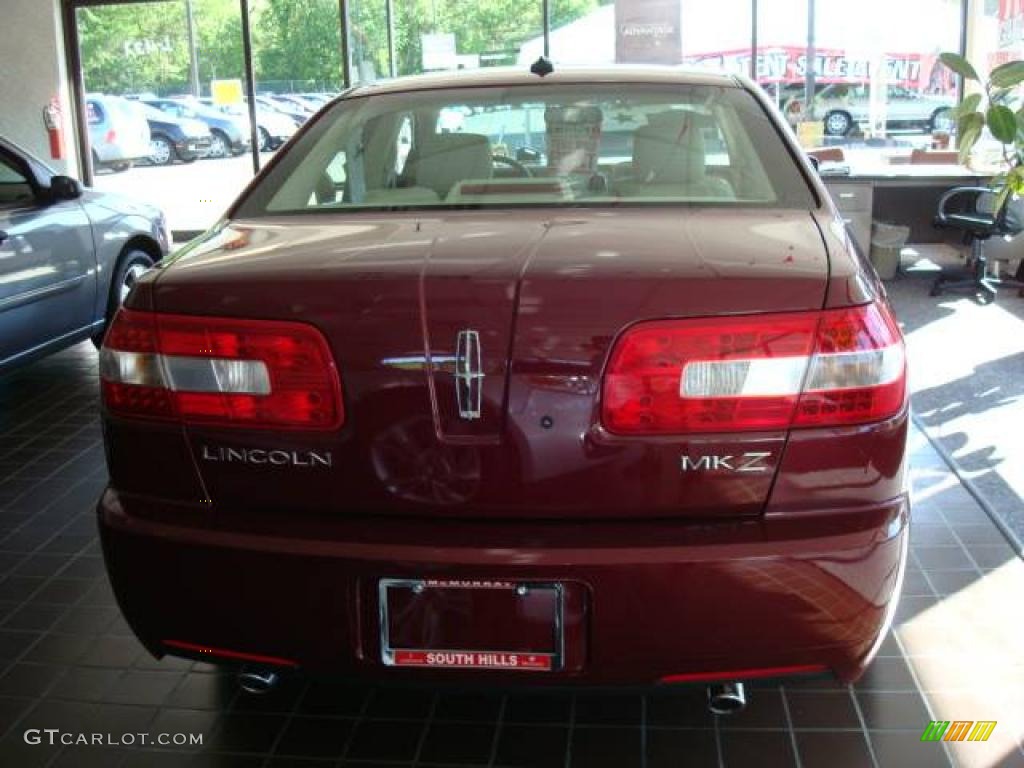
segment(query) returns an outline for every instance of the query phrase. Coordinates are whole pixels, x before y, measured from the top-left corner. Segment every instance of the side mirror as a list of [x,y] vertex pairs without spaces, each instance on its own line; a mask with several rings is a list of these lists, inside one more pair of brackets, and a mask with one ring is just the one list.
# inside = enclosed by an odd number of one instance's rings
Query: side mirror
[[820,162],[819,158],[813,155],[807,155],[807,158],[812,166],[814,168],[815,172],[819,172],[820,168]]
[[73,200],[82,196],[82,188],[80,184],[76,179],[62,175],[56,175],[51,178],[50,183],[50,193],[53,201]]

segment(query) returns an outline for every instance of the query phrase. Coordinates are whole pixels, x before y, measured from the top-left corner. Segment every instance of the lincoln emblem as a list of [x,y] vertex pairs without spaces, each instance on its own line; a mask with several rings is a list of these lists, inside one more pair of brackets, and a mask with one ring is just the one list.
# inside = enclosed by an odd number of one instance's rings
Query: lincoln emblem
[[474,330],[463,330],[458,332],[456,349],[455,366],[456,394],[460,417],[467,420],[474,420],[481,418],[482,390],[484,375],[482,368],[479,333]]

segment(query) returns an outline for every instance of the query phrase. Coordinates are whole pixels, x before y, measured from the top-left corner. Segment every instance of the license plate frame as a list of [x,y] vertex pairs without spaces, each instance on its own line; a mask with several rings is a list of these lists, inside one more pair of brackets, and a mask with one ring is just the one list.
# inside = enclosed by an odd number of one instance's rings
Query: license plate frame
[[[565,652],[565,623],[566,601],[564,584],[557,582],[491,580],[448,580],[393,578],[381,578],[378,583],[379,630],[381,662],[388,667],[452,670],[510,671],[519,672],[558,672],[564,668]],[[425,649],[392,647],[390,640],[389,592],[392,588],[412,590],[417,595],[428,589],[495,590],[515,590],[517,595],[524,596],[532,590],[551,592],[554,597],[554,609],[552,619],[552,643],[550,651],[523,651],[492,649],[484,650],[454,649]]]

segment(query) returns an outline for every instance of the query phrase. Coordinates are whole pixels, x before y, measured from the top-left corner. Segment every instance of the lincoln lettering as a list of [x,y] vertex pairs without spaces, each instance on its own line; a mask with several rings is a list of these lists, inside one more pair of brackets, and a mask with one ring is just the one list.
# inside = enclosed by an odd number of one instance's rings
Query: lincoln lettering
[[212,447],[207,445],[202,445],[202,457],[204,461],[212,462],[235,463],[256,466],[268,465],[312,468],[332,466],[332,454],[328,451],[293,451],[251,448]]

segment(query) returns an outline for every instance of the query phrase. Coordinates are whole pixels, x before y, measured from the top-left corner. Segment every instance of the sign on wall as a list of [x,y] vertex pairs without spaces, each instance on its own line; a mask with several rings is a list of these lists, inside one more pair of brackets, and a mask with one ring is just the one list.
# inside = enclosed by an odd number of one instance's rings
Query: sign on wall
[[243,85],[240,79],[211,80],[211,96],[215,104],[220,105],[229,105],[242,103],[243,99]]
[[678,64],[682,62],[681,0],[616,0],[615,7],[616,42],[616,63]]
[[422,66],[425,71],[438,70],[450,70],[458,68],[458,58],[455,35],[451,33],[442,33],[438,34],[425,34],[421,36],[422,58]]

